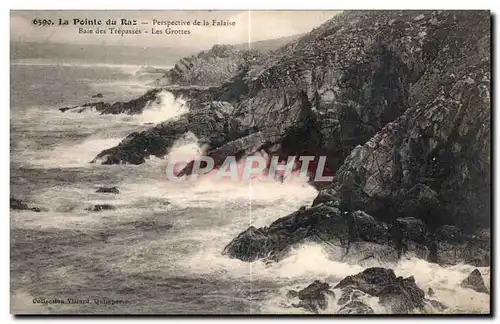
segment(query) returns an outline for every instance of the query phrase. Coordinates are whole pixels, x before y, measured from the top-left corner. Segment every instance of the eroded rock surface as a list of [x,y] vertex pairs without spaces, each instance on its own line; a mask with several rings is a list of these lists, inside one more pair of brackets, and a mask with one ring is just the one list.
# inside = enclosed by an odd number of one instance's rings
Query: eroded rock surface
[[430,310],[441,312],[447,309],[447,306],[434,299],[426,299],[424,291],[418,287],[413,276],[405,278],[396,276],[392,269],[379,267],[371,267],[355,275],[346,276],[332,288],[340,291],[340,296],[335,296],[328,283],[317,280],[299,292],[291,290],[286,296],[290,299],[299,298],[300,302],[291,305],[297,307],[303,307],[311,312],[316,313],[331,309],[327,303],[338,298],[335,302],[339,307],[335,314],[355,314],[359,315],[375,313],[373,302],[378,303],[384,311],[393,314],[405,314],[423,312]]
[[462,281],[461,286],[463,288],[469,288],[482,293],[489,293],[488,289],[485,284],[481,274],[478,269],[473,270],[470,275]]
[[416,309],[421,309],[425,306],[424,295],[424,291],[417,286],[413,277],[404,278],[395,276],[393,269],[379,268],[369,268],[358,274],[353,276],[348,276],[339,282],[334,288],[343,290],[343,292],[350,293],[354,290],[379,298],[379,303],[383,305],[393,313],[409,313]]
[[294,291],[289,291],[288,296],[291,297],[297,297],[301,301],[297,304],[293,304],[293,306],[298,307],[302,307],[314,313],[317,313],[321,310],[325,310],[328,305],[328,296],[335,297],[334,292],[330,290],[330,284],[317,280],[305,288],[298,292]]

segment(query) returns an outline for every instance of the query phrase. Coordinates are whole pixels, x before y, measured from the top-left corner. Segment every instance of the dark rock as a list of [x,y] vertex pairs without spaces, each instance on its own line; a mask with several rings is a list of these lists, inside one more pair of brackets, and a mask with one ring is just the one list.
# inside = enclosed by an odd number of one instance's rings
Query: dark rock
[[431,288],[429,288],[428,291],[428,295],[431,297],[435,296],[433,295],[435,294],[433,289]]
[[465,263],[480,267],[489,266],[491,257],[490,252],[491,240],[489,236],[489,230],[481,230],[477,231],[473,234],[466,234],[456,226],[450,225],[444,225],[435,232],[434,239],[430,247],[432,255],[430,261],[445,265],[455,265],[459,263]]
[[431,305],[434,309],[440,312],[447,310],[449,307],[442,303],[436,300],[430,299],[425,299],[425,301],[426,303]]
[[[364,144],[353,148],[345,159],[343,165],[336,171],[334,184],[317,198],[324,203],[323,197],[341,201],[345,208],[351,210],[363,210],[376,218],[389,223],[400,217],[413,217],[422,219],[431,232],[443,224],[451,224],[472,231],[478,228],[489,228],[491,187],[490,182],[490,69],[487,65],[489,61],[490,17],[486,12],[476,15],[464,11],[454,17],[448,16],[449,12],[427,12],[434,22],[427,30],[421,53],[412,53],[406,63],[413,61],[415,79],[406,96],[408,109],[396,119],[388,123]],[[391,32],[402,36],[408,33],[408,29],[397,31],[402,26],[412,26],[416,21],[393,17],[398,23]],[[440,36],[443,30],[448,30],[450,23],[455,25],[455,29],[444,38]],[[467,28],[465,21],[476,21],[474,28]],[[412,60],[418,55],[423,55],[420,63]],[[419,29],[425,20],[418,20]],[[474,41],[467,35],[476,35]],[[399,48],[394,43],[391,48]],[[450,55],[453,51],[458,55]]]
[[343,290],[347,289],[352,290],[356,289],[372,296],[379,297],[379,302],[386,307],[393,313],[408,313],[416,309],[422,309],[424,305],[424,299],[425,293],[416,285],[413,277],[404,278],[402,277],[396,277],[392,269],[378,268],[370,268],[354,276],[348,276],[339,282],[334,288]]
[[230,242],[224,250],[223,254],[246,261],[252,261],[268,257],[274,260],[278,261],[284,257],[293,245],[305,242],[315,242],[324,245],[330,252],[330,257],[338,261],[355,264],[370,265],[370,261],[387,262],[395,262],[402,256],[415,256],[433,262],[445,265],[463,262],[476,265],[489,265],[489,240],[485,234],[472,236],[462,234],[453,226],[445,225],[434,233],[429,233],[422,220],[411,217],[399,218],[390,226],[361,211],[342,214],[338,208],[321,204],[308,209],[302,208],[298,211],[275,221],[271,226],[258,229],[251,227]]
[[89,211],[97,212],[98,211],[111,210],[115,210],[116,208],[115,206],[107,204],[97,204],[90,207],[84,209],[86,210]]
[[189,131],[187,117],[182,116],[177,119],[165,122],[147,130],[140,132],[131,133],[115,147],[101,151],[91,163],[110,164],[141,164],[145,162],[147,158],[151,155],[162,157],[166,155],[174,143]]
[[375,218],[362,211],[357,211],[352,214],[352,220],[351,239],[358,241],[365,241],[383,244],[387,244],[390,238],[388,228],[386,224],[376,220]]
[[[290,156],[307,155],[316,157],[308,171],[313,174],[319,156],[327,156],[325,173],[334,177],[332,181],[310,181],[321,190],[312,207],[321,205],[339,209],[338,215],[329,219],[320,217],[321,226],[315,224],[316,212],[305,210],[303,223],[281,227],[297,216],[281,218],[274,228],[262,229],[256,237],[260,243],[252,245],[252,256],[235,256],[250,260],[270,254],[277,258],[293,245],[308,240],[323,242],[351,262],[371,258],[394,259],[393,252],[400,255],[413,255],[439,263],[472,262],[476,264],[489,263],[488,240],[474,237],[477,230],[490,228],[491,207],[491,69],[490,48],[491,20],[489,11],[346,11],[334,17],[298,40],[260,57],[238,52],[233,47],[217,46],[210,51],[180,61],[165,79],[167,84],[202,84],[205,89],[170,89],[175,94],[189,97],[189,114],[139,133],[132,133],[117,146],[101,152],[93,161],[107,164],[144,163],[150,155],[165,156],[176,140],[189,131],[196,135],[208,154],[221,161],[230,154],[240,157],[262,150],[285,161]],[[158,88],[127,104],[93,104],[95,109],[104,113],[138,113],[145,107],[145,100],[155,100]],[[382,223],[371,232],[367,229],[350,234],[350,214],[361,210]],[[457,242],[435,238],[436,232],[445,225],[455,225],[468,236]],[[242,244],[234,240],[226,250],[244,252],[252,238],[250,234]],[[391,224],[389,242],[385,243],[382,238],[384,224]],[[181,174],[191,173],[193,162]]]
[[397,277],[397,283],[391,286],[385,287],[379,297],[380,299],[380,303],[389,308],[392,313],[409,313],[416,309],[422,309],[424,306],[424,300],[425,292],[416,285],[413,276],[407,278]]
[[340,298],[338,300],[337,304],[340,306],[344,305],[352,301],[356,301],[360,299],[362,297],[367,295],[359,290],[352,288],[354,287],[349,286],[343,289],[342,288],[342,293]]
[[17,210],[30,210],[34,212],[41,212],[41,209],[37,207],[30,207],[25,203],[24,203],[20,200],[19,200],[12,197],[10,199],[10,209]]
[[429,254],[429,249],[427,248],[428,238],[427,228],[422,220],[412,217],[408,217],[406,218],[400,218],[396,219],[391,228],[390,231],[393,242],[400,255],[413,255],[423,259],[427,259]]
[[326,283],[316,280],[311,284],[307,287],[297,293],[297,295],[300,300],[299,304],[295,304],[292,306],[299,307],[303,307],[312,312],[317,313],[321,310],[325,310],[327,308],[328,304],[327,296],[335,296],[333,292],[334,291],[330,291],[330,284]]
[[267,235],[267,231],[264,229],[257,229],[252,226],[240,234],[230,243],[225,247],[222,253],[224,255],[228,255],[234,258],[237,258],[241,260],[251,262],[267,256],[273,251],[273,246],[277,244],[275,240]]
[[482,276],[478,269],[474,269],[471,273],[467,278],[462,281],[461,286],[463,288],[469,288],[481,293],[486,293],[488,294],[489,292],[485,284]]
[[348,303],[342,307],[340,309],[337,313],[338,314],[346,315],[351,314],[373,314],[374,312],[372,308],[364,303],[360,301],[353,301]]
[[94,95],[93,94],[92,98],[103,98],[103,94],[102,93],[98,93]]
[[379,296],[381,292],[385,289],[385,287],[395,283],[396,277],[392,269],[380,268],[374,267],[376,268],[369,268],[358,274],[346,277],[339,282],[333,289],[344,289],[346,288],[355,289],[373,296]]
[[133,227],[134,229],[138,229],[146,231],[155,231],[160,232],[168,230],[174,227],[170,224],[166,223],[162,223],[154,219],[142,219],[134,221],[130,222],[124,223],[122,224],[125,225]]
[[428,227],[434,229],[438,226],[440,221],[442,221],[441,216],[442,211],[441,210],[438,194],[428,186],[423,184],[417,184],[403,194],[401,203],[399,206],[399,213],[405,218],[416,218],[421,220]]
[[285,256],[287,251],[293,246],[306,240],[322,243],[326,243],[330,247],[335,247],[345,252],[349,237],[348,222],[340,215],[340,211],[336,208],[322,205],[304,211],[296,212],[275,221],[268,227],[257,229],[252,226],[248,229],[240,234],[225,247],[223,254],[245,261],[253,261],[260,258],[268,257],[275,260],[279,260]]
[[[152,89],[147,92],[143,95],[135,99],[129,101],[123,102],[119,101],[112,104],[110,103],[101,102],[87,103],[80,106],[76,106],[60,108],[58,109],[62,112],[70,111],[72,112],[81,113],[87,110],[94,110],[102,114],[126,114],[130,115],[135,114],[141,114],[150,102],[153,102],[159,100],[157,96],[162,89]],[[100,97],[99,94],[91,97],[96,98],[102,98],[102,93]]]
[[233,78],[245,65],[253,64],[263,55],[257,50],[239,49],[230,45],[217,45],[213,46],[210,50],[201,52],[198,54],[183,58],[170,70],[161,78],[156,81],[159,86],[166,86],[174,84],[185,85],[219,86]]
[[17,200],[17,199],[11,197],[10,200],[10,207],[11,209],[24,210],[29,209],[27,205],[28,204],[22,203],[22,201],[21,200]]
[[80,106],[74,106],[70,107],[67,107],[59,108],[59,111],[64,112],[69,111],[67,110],[72,110],[79,107]]
[[96,190],[97,193],[108,193],[119,194],[120,192],[117,187],[101,187]]

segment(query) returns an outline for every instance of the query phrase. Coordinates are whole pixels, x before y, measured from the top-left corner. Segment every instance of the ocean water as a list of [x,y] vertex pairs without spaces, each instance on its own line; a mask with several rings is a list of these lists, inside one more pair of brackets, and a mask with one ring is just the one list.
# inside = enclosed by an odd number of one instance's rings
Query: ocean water
[[[151,104],[142,116],[103,116],[91,111],[80,114],[59,112],[57,108],[80,104],[94,100],[125,100],[138,96],[148,89],[147,84],[156,76],[138,74],[140,66],[128,65],[68,63],[58,65],[48,60],[23,60],[11,61],[11,196],[21,199],[30,205],[40,207],[43,212],[11,211],[11,311],[17,313],[135,313],[158,314],[272,314],[308,313],[303,309],[294,308],[286,297],[288,289],[302,289],[316,279],[325,280],[333,285],[346,276],[362,271],[364,267],[333,261],[333,252],[319,245],[303,245],[296,248],[282,262],[269,264],[259,261],[247,263],[220,255],[224,246],[249,226],[264,226],[304,205],[309,205],[317,194],[316,190],[304,183],[283,183],[260,179],[238,182],[201,179],[195,182],[173,183],[165,175],[167,159],[152,158],[142,165],[97,165],[89,163],[100,151],[115,145],[129,133],[145,129],[156,123],[176,116],[184,111],[183,101],[166,92],[162,94],[160,103]],[[435,298],[449,306],[447,313],[468,313],[489,312],[489,295],[461,288],[460,283],[475,267],[462,264],[446,268],[411,257],[396,264],[383,264],[394,269],[397,275],[414,276],[418,285],[426,291],[431,286],[435,292]],[[115,304],[33,304],[33,298],[123,300]],[[194,155],[198,149],[194,135],[178,140],[169,156]],[[90,212],[84,209],[97,203],[107,203],[117,206],[117,210]],[[95,193],[98,186],[118,186],[120,195]],[[373,298],[366,301],[379,313],[387,312]],[[479,268],[489,286],[489,268]],[[335,313],[338,307],[334,301],[324,313]],[[90,98],[95,93],[103,93],[104,99]]]

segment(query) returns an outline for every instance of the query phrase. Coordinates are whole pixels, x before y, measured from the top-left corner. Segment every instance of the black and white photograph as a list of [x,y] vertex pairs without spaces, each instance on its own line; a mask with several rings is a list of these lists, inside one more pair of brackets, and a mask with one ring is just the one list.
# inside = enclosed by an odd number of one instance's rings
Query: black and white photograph
[[491,315],[492,215],[492,12],[484,10],[10,10],[10,313],[16,315],[297,315],[342,317],[402,314],[416,316]]

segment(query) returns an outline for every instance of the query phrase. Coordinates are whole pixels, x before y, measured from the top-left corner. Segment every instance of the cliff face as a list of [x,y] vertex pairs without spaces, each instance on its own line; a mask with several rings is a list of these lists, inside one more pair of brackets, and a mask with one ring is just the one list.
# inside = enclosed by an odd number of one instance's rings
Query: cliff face
[[[387,227],[395,249],[401,252],[402,239],[401,223],[424,229],[421,238],[410,239],[423,249],[431,250],[431,260],[438,260],[442,244],[455,244],[454,237],[444,226],[455,225],[466,232],[489,227],[490,211],[490,14],[483,11],[351,11],[340,14],[301,38],[250,64],[243,64],[228,83],[192,94],[190,113],[178,123],[186,126],[173,133],[176,127],[156,126],[147,136],[139,134],[131,135],[138,145],[120,145],[105,154],[106,163],[133,163],[127,156],[138,151],[154,154],[148,147],[151,138],[160,138],[166,134],[168,139],[154,142],[154,146],[161,147],[160,156],[166,154],[172,142],[169,138],[180,137],[185,129],[191,130],[207,144],[208,153],[220,159],[228,155],[244,155],[262,149],[286,159],[290,155],[326,155],[328,169],[335,175],[333,183],[314,183],[319,188],[324,188],[314,202],[314,208],[327,206],[335,210],[301,213],[305,218],[284,231],[279,222],[273,229],[248,230],[234,240],[225,250],[228,255],[245,259],[254,259],[249,254],[260,257],[305,240],[312,239],[309,229],[324,221],[321,231],[326,231],[327,242],[338,236],[328,224],[346,223],[346,231],[352,226],[354,212],[361,211],[371,214],[381,227]],[[412,222],[399,219],[416,219],[422,222],[422,228]],[[466,246],[469,239],[464,237],[460,242]],[[257,249],[244,255],[249,247]]]

